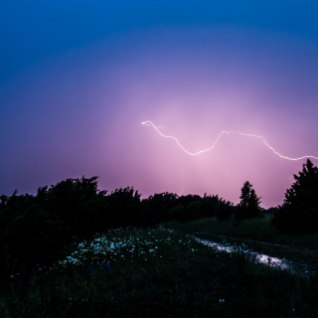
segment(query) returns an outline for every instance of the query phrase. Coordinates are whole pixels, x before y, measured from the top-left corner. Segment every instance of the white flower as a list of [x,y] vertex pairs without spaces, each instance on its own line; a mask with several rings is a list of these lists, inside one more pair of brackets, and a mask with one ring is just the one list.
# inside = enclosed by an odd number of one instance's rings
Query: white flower
[[115,250],[116,246],[115,243],[112,242],[110,246],[110,249]]

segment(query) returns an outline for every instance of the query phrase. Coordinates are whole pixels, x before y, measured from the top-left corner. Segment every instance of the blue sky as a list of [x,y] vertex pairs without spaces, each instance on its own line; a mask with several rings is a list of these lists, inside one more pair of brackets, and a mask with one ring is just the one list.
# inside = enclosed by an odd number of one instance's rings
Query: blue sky
[[1,50],[0,69],[0,81],[4,82],[13,75],[47,58],[61,54],[65,51],[87,46],[99,41],[103,41],[135,30],[148,30],[152,28],[187,27],[201,27],[225,25],[240,28],[259,29],[276,33],[284,33],[316,40],[318,36],[318,21],[317,17],[318,5],[317,1],[228,1],[168,1],[164,0],[156,1],[88,1],[79,0],[75,1],[46,1],[42,0],[18,1],[2,1],[0,7]]
[[68,177],[99,176],[102,188],[111,189],[133,185],[144,195],[165,191],[178,193],[218,194],[234,202],[238,201],[240,188],[244,181],[250,180],[263,200],[264,207],[282,203],[284,193],[293,180],[292,175],[301,169],[303,162],[286,162],[274,156],[258,143],[237,138],[225,140],[211,153],[199,158],[187,158],[175,145],[160,139],[154,132],[140,125],[141,121],[152,120],[168,134],[176,135],[192,152],[207,147],[222,129],[233,129],[265,136],[267,141],[282,153],[294,157],[306,154],[318,155],[317,143],[318,131],[316,120],[318,113],[318,1],[193,1],[118,1],[6,0],[0,2],[0,193],[12,193],[16,188],[21,192],[34,192],[37,187],[52,184]]

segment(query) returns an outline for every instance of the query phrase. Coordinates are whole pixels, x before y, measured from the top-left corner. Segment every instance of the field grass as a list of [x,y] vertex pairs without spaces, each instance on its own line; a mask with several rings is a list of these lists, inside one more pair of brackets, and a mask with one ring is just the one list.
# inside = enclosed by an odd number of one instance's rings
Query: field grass
[[[313,317],[318,315],[318,284],[315,278],[306,279],[250,262],[241,255],[234,255],[218,253],[196,243],[182,233],[160,227],[140,230],[136,229],[121,229],[100,235],[90,242],[78,242],[70,255],[49,268],[40,268],[34,273],[17,273],[2,287],[0,297],[0,317],[6,318],[21,317],[57,317],[61,318],[68,317],[200,317]],[[191,225],[183,223],[183,228]]]

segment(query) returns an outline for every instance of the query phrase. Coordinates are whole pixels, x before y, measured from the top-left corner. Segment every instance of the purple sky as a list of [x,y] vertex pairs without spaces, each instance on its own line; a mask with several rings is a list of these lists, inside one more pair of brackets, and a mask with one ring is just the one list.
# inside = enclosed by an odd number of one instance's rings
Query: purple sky
[[[292,162],[277,157],[258,140],[233,135],[224,137],[214,150],[198,157],[190,157],[180,150],[173,141],[161,138],[153,129],[140,125],[141,121],[152,120],[164,133],[177,136],[188,149],[194,151],[210,146],[221,130],[234,130],[261,135],[282,154],[291,156],[318,155],[318,58],[318,43],[316,34],[256,25],[231,23],[152,24],[143,27],[129,26],[126,30],[81,43],[27,59],[21,51],[20,58],[25,60],[23,66],[17,63],[0,78],[0,146],[0,193],[11,194],[16,188],[21,193],[35,191],[39,186],[48,185],[69,177],[100,176],[100,188],[109,190],[119,187],[134,186],[145,196],[158,192],[168,191],[178,193],[217,194],[237,204],[243,182],[249,180],[262,198],[263,206],[268,207],[283,203],[285,191],[293,181],[292,175],[300,170],[304,161]],[[11,59],[19,60],[19,54]]]

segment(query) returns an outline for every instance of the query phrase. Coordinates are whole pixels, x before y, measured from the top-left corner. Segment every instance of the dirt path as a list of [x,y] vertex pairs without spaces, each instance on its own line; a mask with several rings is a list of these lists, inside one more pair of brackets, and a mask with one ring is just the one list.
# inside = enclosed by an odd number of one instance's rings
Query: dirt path
[[[287,249],[289,254],[300,250],[287,246],[273,243],[251,240],[237,239],[236,237],[232,237],[221,235],[215,235],[216,240],[208,239],[196,235],[192,238],[198,243],[220,252],[241,254],[247,257],[251,261],[282,270],[286,270],[294,274],[309,277],[307,276],[318,275],[316,263],[301,261],[297,261],[294,259],[290,259],[281,256],[277,256],[277,250],[281,251],[283,249]],[[270,251],[265,253],[264,250]]]

